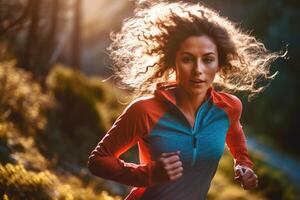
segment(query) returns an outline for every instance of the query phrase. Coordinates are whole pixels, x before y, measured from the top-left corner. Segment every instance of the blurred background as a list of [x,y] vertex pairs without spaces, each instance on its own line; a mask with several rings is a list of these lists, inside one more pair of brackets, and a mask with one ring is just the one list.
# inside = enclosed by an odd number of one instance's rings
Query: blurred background
[[[90,153],[125,107],[119,100],[126,96],[126,92],[115,88],[110,82],[101,82],[112,74],[110,62],[105,49],[110,43],[109,33],[120,29],[123,20],[131,16],[136,5],[136,1],[118,0],[0,0],[0,182],[0,199],[87,199],[108,200],[123,199],[131,188],[112,181],[108,181],[91,175],[86,167],[87,159]],[[300,0],[207,0],[202,2],[218,11],[250,32],[265,44],[270,51],[288,51],[287,58],[276,61],[271,68],[272,72],[280,72],[264,92],[249,102],[243,94],[239,96],[243,101],[244,108],[241,122],[246,134],[249,151],[259,178],[259,187],[252,191],[244,191],[233,179],[233,161],[231,155],[226,151],[221,161],[216,175],[213,180],[208,196],[208,200],[282,200],[299,200],[300,182],[300,133],[299,129],[300,97],[300,20]],[[138,162],[137,148],[135,147],[120,157],[129,162]]]

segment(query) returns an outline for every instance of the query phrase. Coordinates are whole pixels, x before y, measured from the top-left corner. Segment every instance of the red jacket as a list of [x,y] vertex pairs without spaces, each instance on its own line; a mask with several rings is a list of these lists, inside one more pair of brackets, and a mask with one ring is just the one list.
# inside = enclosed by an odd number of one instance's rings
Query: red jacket
[[[239,99],[232,95],[222,92],[218,92],[211,88],[208,92],[209,97],[199,108],[196,115],[194,128],[192,128],[176,105],[176,101],[174,95],[176,84],[169,85],[160,85],[152,97],[143,97],[136,100],[131,103],[118,118],[111,128],[98,144],[89,157],[88,166],[90,170],[94,175],[107,179],[113,180],[123,184],[135,186],[126,199],[205,199],[211,181],[215,173],[226,143],[235,161],[235,165],[242,165],[253,168],[253,164],[249,158],[246,145],[246,139],[239,121],[242,110],[242,105]],[[156,160],[162,152],[171,152],[181,150],[180,158],[183,164],[183,176],[175,181],[168,181],[157,164]],[[136,144],[139,148],[140,164],[129,163],[119,159],[120,155]]]

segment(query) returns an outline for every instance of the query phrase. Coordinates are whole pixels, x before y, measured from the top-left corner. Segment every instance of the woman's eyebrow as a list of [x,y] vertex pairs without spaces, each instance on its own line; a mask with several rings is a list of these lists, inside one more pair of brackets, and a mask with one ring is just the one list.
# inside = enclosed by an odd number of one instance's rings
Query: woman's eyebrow
[[[217,55],[213,52],[210,52],[203,54],[203,56],[213,55]],[[189,52],[183,52],[181,53],[182,55],[185,54],[192,56],[196,56],[195,55]]]
[[203,54],[203,56],[213,55],[217,55],[213,52],[210,52]]
[[183,52],[181,53],[182,55],[185,54],[192,56],[196,56],[195,55],[189,52]]

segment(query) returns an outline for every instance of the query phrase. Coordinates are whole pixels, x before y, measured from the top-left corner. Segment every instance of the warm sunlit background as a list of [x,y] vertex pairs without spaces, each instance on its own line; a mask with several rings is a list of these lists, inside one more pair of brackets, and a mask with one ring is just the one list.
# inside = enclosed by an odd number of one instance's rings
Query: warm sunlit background
[[[0,0],[0,182],[0,199],[59,199],[106,200],[123,199],[131,188],[114,182],[95,177],[89,173],[86,166],[87,158],[92,150],[124,108],[117,99],[126,95],[124,91],[118,90],[110,84],[100,81],[111,75],[110,62],[105,49],[110,44],[109,33],[120,29],[123,20],[131,16],[135,7],[135,0]],[[244,108],[241,122],[246,133],[249,151],[259,178],[259,187],[252,191],[244,191],[233,179],[233,161],[231,155],[226,151],[221,161],[208,195],[208,200],[298,200],[300,193],[300,133],[299,129],[300,97],[300,56],[300,0],[207,0],[202,2],[217,10],[263,41],[271,51],[288,51],[288,58],[276,61],[271,70],[280,72],[264,93],[257,96],[252,102],[248,102],[245,96],[238,96],[243,100]],[[138,162],[137,147],[120,157],[129,162]]]

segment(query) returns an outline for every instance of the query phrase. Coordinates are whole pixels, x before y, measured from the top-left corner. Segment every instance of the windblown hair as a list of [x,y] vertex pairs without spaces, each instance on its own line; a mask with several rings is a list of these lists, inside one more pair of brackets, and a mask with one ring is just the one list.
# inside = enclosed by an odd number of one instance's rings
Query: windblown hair
[[158,82],[175,81],[175,72],[172,66],[174,66],[176,53],[180,47],[181,43],[190,36],[200,36],[205,35],[211,38],[215,43],[218,49],[220,69],[216,76],[213,85],[220,87],[227,92],[248,91],[249,97],[261,92],[265,86],[257,86],[258,80],[268,80],[274,78],[276,74],[270,74],[269,66],[277,58],[283,56],[282,53],[271,53],[265,48],[264,44],[260,42],[254,37],[247,33],[242,31],[237,25],[225,18],[220,16],[217,12],[202,5],[183,2],[170,3],[164,2],[159,2],[146,6],[137,8],[134,13],[134,16],[124,21],[122,28],[119,33],[111,34],[112,42],[108,49],[112,61],[114,73],[113,77],[117,86],[128,89],[138,96],[146,94],[152,94]]

